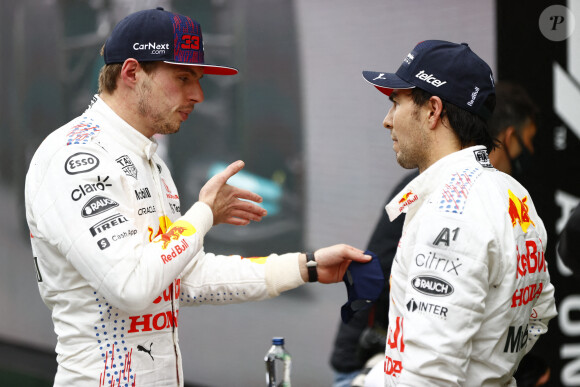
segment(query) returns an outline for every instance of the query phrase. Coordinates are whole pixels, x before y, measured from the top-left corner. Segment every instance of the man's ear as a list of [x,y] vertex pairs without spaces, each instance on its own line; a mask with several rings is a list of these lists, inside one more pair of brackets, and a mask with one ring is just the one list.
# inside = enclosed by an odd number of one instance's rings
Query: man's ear
[[508,143],[514,138],[515,128],[512,124],[511,126],[509,126],[503,131],[504,135],[504,140],[502,140],[506,143]]
[[515,132],[515,128],[513,125],[509,126],[502,132],[503,134],[502,144],[506,150],[510,155],[510,157],[514,157],[515,156],[510,153],[510,149],[514,149],[513,141],[517,141]]
[[123,64],[120,75],[121,80],[128,88],[133,88],[136,83],[137,79],[137,73],[141,68],[139,62],[132,58],[128,58]]
[[437,121],[442,119],[443,103],[441,99],[437,96],[431,96],[426,106],[427,106],[429,116],[428,117],[429,126],[432,130],[437,125]]

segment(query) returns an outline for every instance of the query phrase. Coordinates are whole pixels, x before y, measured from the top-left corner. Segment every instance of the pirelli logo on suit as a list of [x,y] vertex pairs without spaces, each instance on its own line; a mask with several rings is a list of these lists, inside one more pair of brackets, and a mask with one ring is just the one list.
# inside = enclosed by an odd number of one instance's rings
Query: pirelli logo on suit
[[91,227],[90,230],[92,236],[95,236],[101,233],[129,221],[124,215],[120,214],[116,214],[104,219]]

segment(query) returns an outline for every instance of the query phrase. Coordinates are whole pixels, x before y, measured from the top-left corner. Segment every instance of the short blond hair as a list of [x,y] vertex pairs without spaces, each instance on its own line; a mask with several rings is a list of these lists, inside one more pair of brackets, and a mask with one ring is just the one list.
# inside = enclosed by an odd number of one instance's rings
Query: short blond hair
[[[105,64],[100,70],[98,80],[98,93],[100,94],[104,92],[108,94],[113,94],[117,87],[117,81],[120,75],[122,69],[123,63],[114,63],[110,64]],[[139,62],[140,65],[147,74],[152,73],[160,62]],[[104,44],[100,51],[101,56],[105,55],[104,54]]]

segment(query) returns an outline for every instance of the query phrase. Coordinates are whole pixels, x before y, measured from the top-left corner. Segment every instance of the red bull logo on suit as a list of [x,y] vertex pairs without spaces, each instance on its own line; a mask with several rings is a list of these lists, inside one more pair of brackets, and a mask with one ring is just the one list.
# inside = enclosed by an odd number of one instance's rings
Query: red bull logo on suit
[[418,196],[411,191],[410,191],[405,194],[402,197],[399,201],[400,206],[399,211],[401,211],[407,206],[411,204],[417,200]]
[[153,241],[155,243],[162,243],[161,247],[164,251],[170,248],[170,252],[161,255],[163,262],[166,263],[176,258],[186,250],[190,246],[186,240],[179,241],[182,236],[191,236],[197,231],[191,224],[183,220],[178,220],[164,233],[157,236]]
[[518,222],[525,234],[530,224],[535,227],[534,222],[530,219],[529,214],[529,208],[526,202],[528,199],[526,195],[521,201],[511,190],[508,190],[509,200],[509,206],[508,211],[512,221],[512,226],[515,227]]

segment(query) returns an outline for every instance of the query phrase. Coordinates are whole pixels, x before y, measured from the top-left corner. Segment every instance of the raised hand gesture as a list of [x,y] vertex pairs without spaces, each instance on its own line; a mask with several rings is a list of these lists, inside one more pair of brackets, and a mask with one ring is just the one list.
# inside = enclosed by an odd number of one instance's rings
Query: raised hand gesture
[[213,225],[224,223],[235,225],[247,225],[251,221],[260,221],[267,213],[265,209],[252,202],[261,203],[262,199],[260,196],[250,191],[231,186],[227,184],[228,179],[240,171],[245,165],[243,161],[239,160],[230,164],[225,170],[214,176],[200,189],[199,200],[209,205],[212,210],[214,218]]

